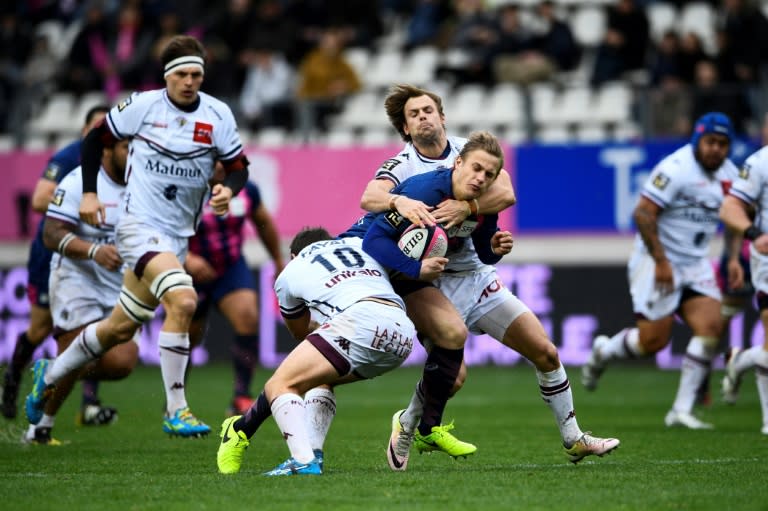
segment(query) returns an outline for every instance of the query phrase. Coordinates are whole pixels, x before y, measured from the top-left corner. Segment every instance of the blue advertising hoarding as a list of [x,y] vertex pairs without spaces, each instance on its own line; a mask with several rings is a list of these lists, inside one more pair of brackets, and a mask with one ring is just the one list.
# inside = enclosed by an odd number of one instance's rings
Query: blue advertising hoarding
[[[645,180],[658,161],[683,145],[684,141],[636,144],[554,145],[536,145],[519,147],[514,150],[515,170],[514,181],[519,203],[515,206],[516,232],[521,233],[559,233],[566,232],[624,233],[633,232],[632,213]],[[734,144],[733,161],[738,164],[755,148],[753,144],[738,142]]]

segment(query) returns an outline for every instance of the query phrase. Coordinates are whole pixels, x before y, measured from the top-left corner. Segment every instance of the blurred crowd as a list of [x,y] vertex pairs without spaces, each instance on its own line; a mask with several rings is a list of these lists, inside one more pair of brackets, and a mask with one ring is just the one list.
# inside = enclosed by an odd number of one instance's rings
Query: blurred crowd
[[[588,64],[588,83],[595,87],[614,80],[631,80],[650,107],[638,109],[655,136],[676,136],[690,132],[689,120],[706,111],[721,110],[733,118],[737,132],[744,134],[755,128],[763,106],[760,92],[768,53],[768,21],[757,3],[750,0],[712,0],[708,4],[715,13],[716,47],[708,47],[698,33],[671,30],[654,39],[646,10],[651,1],[617,0],[604,6],[606,28],[602,40],[589,49],[579,42],[568,14],[575,3],[527,2],[523,6],[502,0],[231,0],[217,2],[198,0],[21,0],[4,2],[0,8],[0,132],[17,131],[53,91],[69,91],[77,95],[100,90],[112,101],[126,91],[156,88],[163,84],[158,55],[169,37],[179,32],[199,36],[209,51],[203,90],[228,100],[243,125],[254,131],[266,126],[328,130],[330,117],[342,109],[346,97],[365,88],[365,79],[344,56],[345,47],[365,47],[373,50],[395,28],[404,34],[399,43],[403,52],[425,45],[464,52],[466,59],[442,62],[435,77],[456,86],[473,82],[489,86],[509,81],[523,86],[551,81]],[[665,2],[681,9],[686,1]],[[64,28],[60,33],[50,30],[52,24]],[[397,69],[392,69],[392,80],[397,82]]]

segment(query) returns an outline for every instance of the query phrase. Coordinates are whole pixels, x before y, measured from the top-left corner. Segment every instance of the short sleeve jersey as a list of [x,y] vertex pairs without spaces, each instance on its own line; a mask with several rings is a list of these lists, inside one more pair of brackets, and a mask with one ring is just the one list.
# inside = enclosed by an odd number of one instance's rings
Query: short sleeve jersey
[[165,89],[134,94],[111,109],[107,116],[107,124],[117,139],[133,136],[126,169],[127,189],[125,205],[126,212],[170,235],[184,237],[193,235],[208,192],[208,183],[213,173],[215,160],[230,160],[242,153],[242,146],[232,112],[226,104],[200,91],[198,107],[192,112],[181,110],[171,102]]
[[196,233],[189,241],[189,250],[193,253],[201,256],[212,265],[219,277],[241,257],[245,234],[244,229],[246,222],[261,205],[261,196],[258,186],[249,181],[239,194],[231,199],[229,206],[229,212],[225,215],[216,215],[211,207],[206,204],[203,209],[203,214]]
[[[687,144],[662,160],[653,170],[642,191],[642,195],[657,204],[662,210],[658,217],[658,226],[659,238],[667,256],[672,263],[683,264],[694,262],[708,255],[710,243],[717,230],[719,223],[719,210],[724,197],[724,189],[736,178],[738,170],[728,158],[714,173],[706,173],[695,159],[692,146]],[[639,233],[635,242],[635,249],[643,252],[647,250]]]
[[313,311],[313,317],[329,319],[364,298],[375,297],[393,301],[405,308],[401,298],[392,289],[386,270],[362,249],[362,239],[355,237],[316,242],[306,247],[286,265],[275,281],[275,290],[281,313],[285,318],[294,318],[300,316],[308,308]]
[[751,155],[742,166],[738,173],[737,177],[733,182],[732,186],[729,193],[737,197],[748,204],[756,204],[757,210],[756,224],[764,231],[768,228],[768,180],[768,145]]
[[[114,182],[101,168],[97,182],[99,199],[106,209],[106,220],[97,228],[79,220],[79,208],[82,195],[82,184],[81,169],[80,166],[64,178],[57,188],[47,210],[46,217],[62,221],[77,226],[73,233],[85,241],[102,244],[115,244],[115,226],[121,213],[120,207],[126,190],[124,186]],[[85,288],[91,292],[102,292],[116,296],[121,289],[123,278],[122,271],[110,271],[89,259],[79,260],[68,258],[56,253],[51,265],[59,265],[59,272],[75,275],[83,279]],[[94,290],[94,284],[99,288]]]
[[440,158],[432,159],[420,154],[410,142],[406,144],[399,154],[385,161],[375,173],[375,179],[387,179],[398,185],[411,176],[434,170],[441,167],[451,168],[456,158],[468,139],[457,137],[448,137],[448,145],[445,152]]
[[[80,166],[80,153],[82,141],[78,139],[59,150],[49,159],[41,177],[41,178],[58,184],[73,170]],[[46,271],[49,266],[51,257],[51,252],[44,245],[42,237],[44,216],[40,221],[37,229],[30,256],[36,260],[30,262],[30,266],[35,268],[35,271]]]

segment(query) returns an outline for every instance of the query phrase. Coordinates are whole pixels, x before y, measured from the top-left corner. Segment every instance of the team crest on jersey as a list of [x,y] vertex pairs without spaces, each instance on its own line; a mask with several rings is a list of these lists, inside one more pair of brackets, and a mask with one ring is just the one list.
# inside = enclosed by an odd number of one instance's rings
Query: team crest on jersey
[[387,170],[391,170],[401,163],[402,162],[396,159],[387,159],[381,166],[382,169]]
[[211,124],[199,122],[195,122],[193,138],[193,141],[206,144],[212,144],[212,135],[213,127]]
[[65,191],[62,189],[57,189],[51,200],[51,203],[57,206],[61,206],[63,202],[65,194]]
[[740,178],[745,180],[749,179],[750,167],[749,165],[745,164],[740,168],[738,173],[739,177]]
[[175,200],[177,196],[178,191],[178,187],[175,185],[169,185],[164,189],[163,193],[164,197],[168,200]]
[[117,107],[119,112],[121,112],[128,106],[132,103],[132,98],[133,97],[129,96],[118,104]]
[[398,228],[402,223],[404,219],[402,215],[401,215],[395,211],[392,211],[385,215],[385,219],[389,225],[394,228]]
[[44,178],[52,181],[56,181],[58,176],[61,169],[59,165],[54,163],[50,163],[47,167],[44,173]]
[[652,185],[659,189],[663,190],[666,188],[670,181],[669,177],[662,173],[658,173],[653,180]]

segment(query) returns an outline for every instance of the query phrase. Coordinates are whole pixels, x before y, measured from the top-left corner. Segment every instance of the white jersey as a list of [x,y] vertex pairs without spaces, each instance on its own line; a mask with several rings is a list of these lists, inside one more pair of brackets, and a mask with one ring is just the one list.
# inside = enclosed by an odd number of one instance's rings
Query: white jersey
[[[653,170],[642,191],[642,195],[662,208],[657,221],[659,238],[667,257],[673,265],[692,264],[708,255],[710,243],[716,232],[719,224],[719,210],[723,200],[725,184],[734,181],[739,171],[728,158],[713,174],[705,172],[695,159],[692,146],[687,144],[662,160]],[[635,241],[635,253],[647,253],[647,248],[638,232]]]
[[[398,155],[385,161],[375,173],[375,179],[389,179],[397,185],[412,176],[435,170],[439,168],[451,168],[468,139],[459,137],[447,137],[448,143],[447,154],[441,158],[433,159],[421,155],[411,143],[407,143]],[[466,220],[461,225],[453,227],[447,232],[450,237],[461,236],[467,238],[459,251],[453,252],[448,256],[449,262],[445,269],[449,272],[478,271],[490,271],[491,267],[482,263],[477,255],[474,245],[470,236],[477,222],[471,220]]]
[[467,138],[455,137],[447,137],[448,143],[447,153],[436,159],[429,158],[419,153],[411,142],[407,143],[398,155],[385,161],[375,173],[375,179],[385,178],[391,180],[395,186],[412,176],[440,168],[452,168],[456,158],[467,141]]
[[374,297],[388,300],[396,303],[405,309],[403,301],[393,290],[389,280],[387,270],[377,262],[362,249],[362,238],[351,237],[317,242],[306,247],[293,259],[288,263],[275,281],[275,290],[281,312],[286,317],[300,315],[307,307],[313,311],[312,318],[321,323],[332,318],[352,305],[366,298]]
[[[58,186],[48,207],[46,217],[62,221],[76,226],[74,234],[84,241],[94,243],[115,245],[115,226],[121,214],[120,204],[123,200],[126,190],[124,186],[113,181],[102,168],[99,172],[97,182],[99,199],[105,208],[106,218],[98,228],[79,220],[79,208],[82,195],[82,169],[78,167],[64,178]],[[97,296],[111,307],[116,301],[122,285],[123,277],[122,272],[108,270],[89,259],[73,259],[54,253],[51,263],[52,279],[55,272],[58,281],[66,280],[68,286],[74,286],[79,294],[84,292]],[[50,290],[52,295],[57,292],[52,286]]]
[[733,182],[730,193],[748,204],[755,204],[757,209],[757,215],[755,224],[763,230],[768,229],[768,184],[768,145],[754,153],[747,159],[738,173],[737,177]]
[[199,92],[200,103],[194,112],[185,112],[171,102],[165,89],[134,94],[113,108],[107,115],[107,125],[118,140],[134,135],[126,169],[127,191],[125,203],[125,211],[169,234],[185,237],[193,235],[208,193],[208,183],[213,174],[215,160],[230,160],[241,154],[242,146],[232,112],[226,104],[207,94]]
[[[768,149],[767,145],[751,155],[744,163],[732,185],[730,193],[748,204],[756,204],[756,215],[755,224],[762,230],[768,229],[768,187]],[[768,256],[759,253],[754,247],[754,243],[750,243],[750,261],[752,273],[752,280],[755,288],[759,291],[768,292]]]

